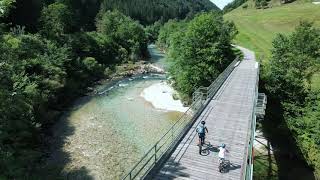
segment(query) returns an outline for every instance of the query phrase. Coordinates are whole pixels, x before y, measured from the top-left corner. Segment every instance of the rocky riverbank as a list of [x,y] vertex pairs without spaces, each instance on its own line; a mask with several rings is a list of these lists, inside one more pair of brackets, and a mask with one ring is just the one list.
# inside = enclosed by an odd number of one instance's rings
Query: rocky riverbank
[[87,93],[84,95],[91,96],[97,94],[97,90],[96,86],[98,86],[104,84],[109,84],[111,85],[118,81],[122,80],[122,79],[140,75],[147,74],[166,74],[165,70],[163,68],[159,67],[156,65],[146,61],[137,61],[139,62],[131,63],[133,62],[123,64],[115,67],[113,71],[111,70],[110,69],[110,74],[108,78],[102,79],[98,81],[92,86],[87,88]]

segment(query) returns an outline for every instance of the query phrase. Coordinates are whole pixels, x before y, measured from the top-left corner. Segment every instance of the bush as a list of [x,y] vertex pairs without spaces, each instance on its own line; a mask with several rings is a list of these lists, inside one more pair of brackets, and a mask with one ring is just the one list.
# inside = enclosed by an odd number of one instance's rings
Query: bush
[[130,60],[136,60],[141,57],[146,57],[147,51],[147,41],[148,43],[147,37],[142,26],[137,23],[130,18],[125,16],[118,11],[108,11],[101,15],[101,16],[97,21],[97,26],[98,32],[106,36],[108,36],[112,39],[122,47],[126,49],[129,54]]
[[96,58],[90,57],[86,57],[83,61],[84,67],[85,65],[85,70],[90,74],[93,76],[97,76],[98,77],[102,75],[102,69],[103,69],[101,65],[97,63],[98,62],[94,59]]
[[[175,87],[180,93],[182,97],[191,97],[191,96],[195,89],[201,86],[209,86],[215,78],[225,69],[234,58],[232,50],[231,41],[236,33],[235,25],[233,23],[225,22],[220,14],[216,13],[203,13],[189,22],[185,31],[179,31],[169,35],[170,42],[169,53],[170,66],[169,71],[175,82]],[[175,29],[174,25],[170,26]]]
[[41,29],[41,34],[42,34],[47,37],[53,39],[59,38],[59,36],[60,36],[71,31],[72,25],[72,14],[68,7],[66,5],[57,2],[50,5],[42,10],[41,19],[40,17]]

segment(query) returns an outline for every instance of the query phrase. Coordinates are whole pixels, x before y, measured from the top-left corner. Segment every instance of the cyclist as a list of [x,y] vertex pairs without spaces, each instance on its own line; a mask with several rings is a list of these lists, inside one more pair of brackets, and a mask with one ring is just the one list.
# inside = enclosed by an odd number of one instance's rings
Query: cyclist
[[224,162],[225,158],[225,154],[230,152],[226,149],[226,145],[224,144],[223,144],[219,147],[219,151],[218,155],[219,159],[219,163],[220,163]]
[[204,143],[205,135],[207,132],[208,134],[208,130],[206,126],[205,125],[205,121],[201,121],[201,124],[197,127],[196,132],[197,132],[199,137],[199,141],[198,145],[202,145]]

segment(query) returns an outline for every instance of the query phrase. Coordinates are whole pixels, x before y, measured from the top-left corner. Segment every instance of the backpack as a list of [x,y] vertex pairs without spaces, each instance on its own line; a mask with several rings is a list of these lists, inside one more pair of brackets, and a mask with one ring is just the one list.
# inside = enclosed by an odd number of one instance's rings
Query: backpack
[[197,130],[198,133],[200,134],[204,134],[205,132],[205,126],[204,125],[200,125]]

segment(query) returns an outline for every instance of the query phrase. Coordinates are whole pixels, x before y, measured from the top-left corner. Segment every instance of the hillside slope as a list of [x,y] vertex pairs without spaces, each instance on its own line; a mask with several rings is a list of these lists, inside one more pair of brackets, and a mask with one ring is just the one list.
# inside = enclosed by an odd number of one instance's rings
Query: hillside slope
[[133,18],[139,20],[143,24],[150,24],[156,21],[161,19],[165,21],[175,18],[182,19],[186,17],[202,11],[220,10],[215,4],[208,0],[129,0],[131,1],[123,0],[104,0],[102,7],[107,10],[110,9],[117,9],[123,13]]
[[320,27],[320,5],[315,5],[311,3],[306,3],[301,1],[281,6],[276,6],[272,8],[266,9],[260,9],[250,8],[250,4],[253,1],[248,1],[249,6],[246,10],[240,7],[224,15],[225,19],[234,21],[239,31],[239,33],[236,38],[235,42],[240,45],[253,50],[257,53],[258,58],[263,59],[270,56],[270,50],[272,46],[272,42],[277,33],[282,33],[287,34],[293,31],[300,21],[304,20],[313,21],[316,26]]
[[[258,59],[262,61],[261,81],[262,91],[268,93],[268,106],[265,120],[260,123],[259,128],[264,136],[258,136],[258,138],[267,139],[266,146],[260,149],[255,149],[254,179],[312,179],[317,179],[313,173],[317,170],[319,173],[319,168],[313,169],[306,166],[306,162],[313,167],[319,167],[315,161],[319,155],[315,153],[309,156],[309,152],[312,151],[308,143],[303,137],[307,137],[312,133],[316,134],[319,131],[309,133],[309,127],[304,129],[296,126],[290,126],[290,120],[288,117],[289,111],[285,109],[285,113],[279,111],[282,102],[279,102],[279,98],[273,98],[275,93],[265,90],[266,81],[270,87],[270,79],[269,73],[273,71],[272,77],[277,77],[281,76],[276,72],[270,68],[271,54],[272,42],[277,34],[280,33],[288,35],[292,33],[300,21],[313,21],[315,27],[320,27],[320,5],[315,5],[302,0],[292,3],[284,5],[277,4],[278,0],[272,0],[272,7],[265,9],[254,9],[253,0],[249,0],[245,9],[243,5],[232,11],[224,15],[225,19],[234,21],[238,29],[239,33],[235,39],[235,43],[255,51],[257,55]],[[310,114],[318,112],[316,107],[303,107],[308,113],[295,119],[298,124],[302,124],[309,118],[318,117]],[[313,81],[310,88],[315,91],[320,89],[320,74],[313,75]],[[292,46],[287,46],[286,50],[278,50],[278,56],[273,59],[280,60],[286,52],[283,51],[294,49]],[[297,58],[293,55],[291,61],[299,62],[302,58]],[[285,65],[279,69],[289,72],[289,67]],[[287,84],[293,84],[292,81],[300,79],[296,77],[291,79]],[[281,81],[277,81],[273,85],[274,88],[279,85]],[[318,121],[309,121],[314,125]],[[276,61],[272,65],[281,64]],[[296,134],[298,128],[300,137]],[[305,40],[305,43],[313,44]],[[279,88],[286,90],[291,88]],[[302,146],[301,144],[308,144],[307,146]],[[301,158],[291,158],[295,156]],[[292,96],[296,98],[301,96]],[[297,153],[293,152],[297,149]]]

